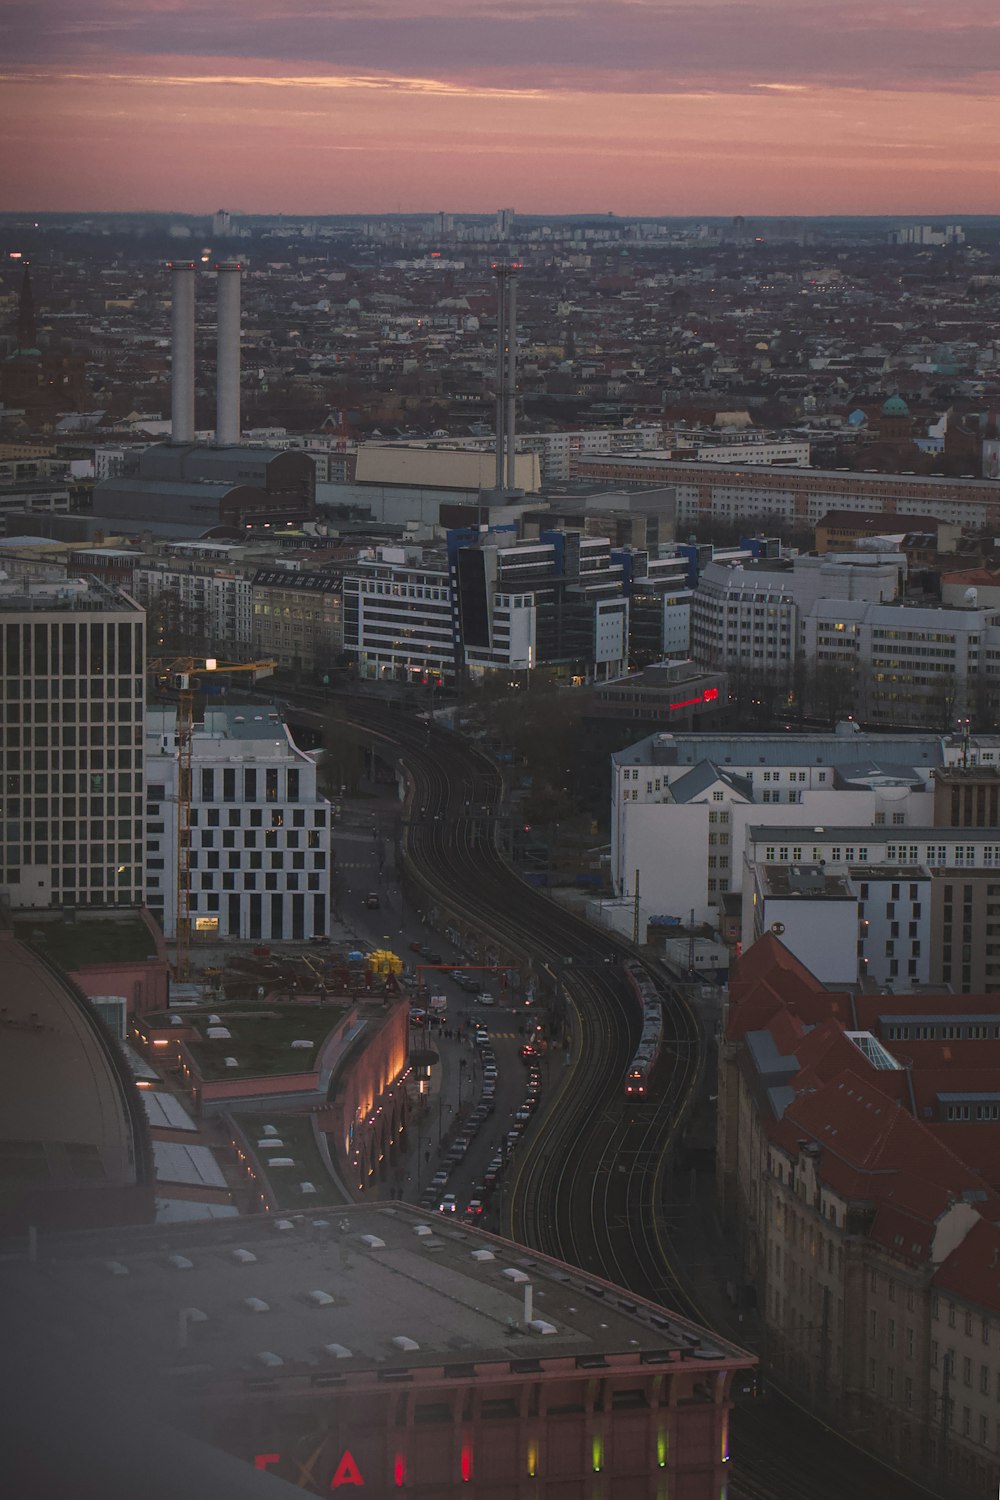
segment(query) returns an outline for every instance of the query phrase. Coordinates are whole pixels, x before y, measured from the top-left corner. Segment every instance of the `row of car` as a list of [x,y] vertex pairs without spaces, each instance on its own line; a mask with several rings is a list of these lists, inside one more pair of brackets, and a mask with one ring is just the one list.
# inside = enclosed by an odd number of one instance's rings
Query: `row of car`
[[[542,1084],[538,1056],[533,1048],[522,1048],[522,1056],[528,1068],[528,1076],[524,1098],[513,1118],[510,1129],[499,1143],[499,1148],[488,1164],[481,1183],[474,1184],[464,1213],[467,1218],[475,1218],[482,1214],[540,1100]],[[443,1191],[455,1166],[459,1165],[472,1142],[472,1135],[468,1132],[456,1141],[443,1169],[437,1174],[420,1204],[425,1207],[435,1207],[443,1214],[458,1214],[459,1205],[456,1193]],[[472,1117],[473,1129],[479,1129],[495,1110],[495,1059],[485,1026],[475,1035],[484,1067],[483,1099]]]

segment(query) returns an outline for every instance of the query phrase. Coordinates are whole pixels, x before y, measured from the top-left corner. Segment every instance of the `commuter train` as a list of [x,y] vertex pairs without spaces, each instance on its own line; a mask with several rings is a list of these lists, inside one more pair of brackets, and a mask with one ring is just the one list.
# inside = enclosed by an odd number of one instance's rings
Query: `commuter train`
[[625,962],[623,969],[628,984],[640,1005],[642,1017],[642,1031],[639,1043],[627,1069],[625,1083],[625,1096],[627,1100],[641,1101],[647,1097],[651,1078],[660,1054],[663,1034],[663,1017],[662,1000],[658,988],[643,966],[633,962]]

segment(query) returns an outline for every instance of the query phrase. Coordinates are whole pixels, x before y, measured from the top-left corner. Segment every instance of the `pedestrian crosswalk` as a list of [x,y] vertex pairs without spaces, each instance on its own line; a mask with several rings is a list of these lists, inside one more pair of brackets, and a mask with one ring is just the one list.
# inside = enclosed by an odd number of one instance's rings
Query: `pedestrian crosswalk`
[[514,1039],[523,1035],[519,1032],[513,1031],[499,1031],[490,1029],[489,1035],[493,1040],[508,1039]]

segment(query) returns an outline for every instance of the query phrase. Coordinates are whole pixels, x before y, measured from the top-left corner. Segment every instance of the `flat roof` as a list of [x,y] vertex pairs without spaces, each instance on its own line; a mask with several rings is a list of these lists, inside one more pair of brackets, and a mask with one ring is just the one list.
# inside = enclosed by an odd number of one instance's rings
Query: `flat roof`
[[[747,837],[754,841],[777,841],[785,839],[802,845],[817,840],[847,843],[910,845],[915,841],[938,845],[950,842],[973,843],[1000,843],[1000,828],[976,828],[935,826],[835,825],[816,827],[808,824],[790,825],[747,825]],[[853,866],[856,861],[846,861]],[[1000,875],[999,869],[993,874]]]
[[[267,1376],[296,1375],[328,1367],[344,1374],[402,1372],[462,1363],[495,1364],[527,1359],[622,1355],[630,1362],[752,1362],[741,1349],[675,1314],[554,1260],[436,1214],[426,1215],[407,1205],[370,1205],[311,1215],[264,1215],[115,1232],[45,1237],[43,1278],[36,1267],[11,1263],[16,1282],[42,1282],[50,1319],[54,1300],[73,1307],[75,1320],[98,1330],[113,1327],[164,1372],[184,1363],[186,1384],[265,1373],[260,1356],[265,1350],[282,1361]],[[206,1322],[190,1324],[188,1352],[177,1359],[177,1317],[180,1307],[199,1309]],[[532,1285],[534,1327],[524,1325],[524,1286]]]
[[[942,766],[947,737],[936,735],[902,735],[871,733],[799,733],[745,734],[689,734],[664,732],[653,733],[611,754],[613,760],[620,765],[694,765],[709,759],[721,767],[828,766],[856,767],[863,756],[870,755],[893,766]],[[977,736],[972,743],[976,745],[1000,749],[1000,736]]]

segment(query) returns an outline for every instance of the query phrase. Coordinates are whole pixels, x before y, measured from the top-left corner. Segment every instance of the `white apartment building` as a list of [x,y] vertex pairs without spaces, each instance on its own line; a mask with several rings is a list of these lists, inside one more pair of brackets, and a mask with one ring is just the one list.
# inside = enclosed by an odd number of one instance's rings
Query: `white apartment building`
[[137,905],[143,902],[143,769],[142,742],[145,687],[145,615],[131,597],[94,579],[7,580],[0,574],[0,787],[4,791],[0,824],[0,893],[14,908]]
[[[296,748],[276,711],[256,705],[206,709],[204,722],[195,729],[192,745],[190,916],[193,940],[217,937],[259,941],[301,940],[328,932],[331,880],[329,803],[317,793],[315,762]],[[145,731],[147,820],[146,851],[148,903],[169,939],[177,934],[177,801],[178,767],[175,711],[156,708],[147,713]]]
[[134,586],[137,598],[148,608],[164,596],[176,604],[181,614],[205,622],[207,644],[230,653],[251,645],[253,637],[252,582],[257,565],[234,563],[224,559],[229,548],[218,548],[221,557],[213,557],[212,551],[202,552],[188,560],[174,559],[150,561],[134,570]]
[[[610,875],[617,895],[634,895],[637,871],[642,910],[650,915],[684,916],[694,910],[697,921],[715,921],[724,894],[744,889],[744,860],[774,863],[772,856],[746,849],[746,829],[774,825],[802,829],[800,839],[780,842],[787,854],[778,863],[821,862],[811,830],[828,829],[832,838],[843,825],[868,827],[872,836],[867,841],[841,840],[843,865],[882,863],[874,841],[894,829],[900,842],[909,828],[933,822],[932,772],[939,766],[961,764],[965,751],[959,738],[862,734],[849,724],[841,734],[720,735],[654,734],[612,755]],[[1000,764],[1000,738],[977,737],[967,752],[982,764]],[[922,853],[888,860],[889,864],[926,862]]]

